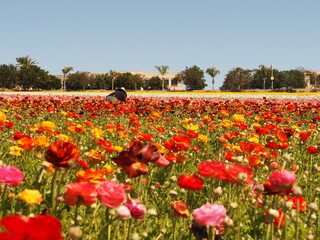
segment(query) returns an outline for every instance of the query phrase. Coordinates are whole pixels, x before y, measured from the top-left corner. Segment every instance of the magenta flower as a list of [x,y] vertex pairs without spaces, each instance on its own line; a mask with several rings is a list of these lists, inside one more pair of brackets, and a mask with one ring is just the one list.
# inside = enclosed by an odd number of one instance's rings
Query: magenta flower
[[226,210],[224,206],[220,204],[212,204],[208,203],[203,205],[199,208],[195,209],[192,214],[194,218],[194,219],[199,225],[206,226],[210,226],[215,227],[220,225],[224,220],[226,216]]
[[269,177],[269,180],[273,189],[277,189],[278,190],[286,188],[292,187],[296,180],[296,176],[294,172],[291,172],[287,170],[283,170],[285,171],[276,171],[272,173]]
[[24,176],[22,172],[17,168],[13,166],[4,166],[0,167],[0,183],[8,185],[10,187],[14,187],[22,184],[23,182]]
[[116,208],[117,207],[125,200],[126,196],[124,189],[122,185],[116,182],[109,180],[107,180],[102,183],[96,187],[98,193],[98,197],[102,202],[102,203],[108,207],[112,208]]
[[125,205],[130,211],[131,215],[136,218],[141,219],[143,219],[144,215],[145,213],[146,215],[146,207],[142,204],[141,204],[139,200],[128,199]]
[[76,182],[76,183],[69,184],[65,187],[67,188],[65,196],[65,203],[72,206],[80,204],[82,205],[89,206],[96,202],[97,194],[96,188],[93,184],[89,183]]

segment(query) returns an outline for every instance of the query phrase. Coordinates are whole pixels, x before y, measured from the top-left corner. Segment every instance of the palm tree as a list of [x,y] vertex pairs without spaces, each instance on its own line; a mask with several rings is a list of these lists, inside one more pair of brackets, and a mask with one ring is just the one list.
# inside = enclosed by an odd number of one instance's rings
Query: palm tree
[[73,71],[73,67],[64,67],[62,70],[62,71],[64,75],[62,85],[62,90],[66,90],[66,75],[71,71]]
[[16,61],[19,63],[17,64],[21,69],[21,67],[25,67],[28,68],[29,66],[38,64],[38,62],[37,61],[32,59],[28,56],[24,56],[26,57],[20,57],[16,58]]
[[263,76],[263,89],[266,89],[266,79],[268,78],[270,70],[271,69],[263,65],[259,65],[260,71],[262,72]]
[[217,74],[220,74],[220,72],[217,68],[213,67],[209,68],[206,70],[206,73],[210,75],[212,78],[212,90],[214,90],[214,87],[215,79],[214,79]]
[[155,67],[160,73],[162,77],[162,90],[164,90],[164,76],[167,72],[167,71],[169,68],[169,66],[165,66],[163,65],[161,66],[155,66]]
[[116,78],[119,74],[118,72],[111,70],[110,70],[108,74],[111,78],[112,82],[112,90],[114,90],[114,82]]

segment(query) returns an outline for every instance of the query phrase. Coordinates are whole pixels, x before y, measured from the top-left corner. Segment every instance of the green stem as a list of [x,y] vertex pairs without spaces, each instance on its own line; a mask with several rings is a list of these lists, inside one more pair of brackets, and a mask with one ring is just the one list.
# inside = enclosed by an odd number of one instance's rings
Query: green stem
[[56,181],[58,169],[55,169],[55,170],[52,177],[51,188],[51,209],[52,215],[55,215],[57,201],[56,200]]

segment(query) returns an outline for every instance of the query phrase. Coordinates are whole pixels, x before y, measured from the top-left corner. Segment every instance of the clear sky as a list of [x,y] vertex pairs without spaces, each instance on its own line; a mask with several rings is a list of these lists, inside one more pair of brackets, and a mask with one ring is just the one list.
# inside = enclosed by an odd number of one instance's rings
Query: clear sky
[[[72,66],[75,71],[86,71],[96,73],[114,71],[137,70],[148,72],[156,72],[155,66],[165,65],[169,66],[169,71],[179,72],[195,65],[204,70],[215,65],[221,72],[216,78],[215,88],[220,87],[228,71],[235,67],[253,69],[262,64],[281,70],[287,70],[303,67],[307,70],[320,70],[320,0],[314,0],[156,0],[0,0],[0,64],[16,64],[16,58],[29,55],[32,59],[37,61],[39,66],[54,75],[62,74],[62,69],[67,66]],[[206,73],[207,89],[211,89],[211,78]]]

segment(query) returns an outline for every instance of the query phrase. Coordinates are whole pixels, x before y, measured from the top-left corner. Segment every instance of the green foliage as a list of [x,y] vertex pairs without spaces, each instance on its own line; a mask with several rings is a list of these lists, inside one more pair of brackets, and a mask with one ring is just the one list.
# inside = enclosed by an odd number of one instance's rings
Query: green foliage
[[161,90],[162,88],[162,80],[158,77],[152,77],[152,78],[146,81],[146,89],[149,90]]
[[21,86],[26,89],[26,88],[41,89],[46,89],[59,88],[61,83],[59,79],[51,75],[46,71],[35,65],[32,65],[28,66],[21,66],[18,75],[18,79],[17,84]]
[[95,74],[94,82],[92,87],[95,89],[109,89],[109,91],[112,87],[112,77],[108,74],[97,74],[96,76]]
[[137,74],[134,75],[128,72],[127,73],[123,73],[118,75],[115,81],[115,88],[119,87],[123,87],[127,89],[135,90],[139,90],[142,88],[144,88],[144,84],[145,85],[143,77],[141,75]]
[[212,68],[208,68],[206,71],[206,73],[210,75],[212,79],[212,89],[214,89],[215,77],[217,74],[220,74],[220,72],[217,68],[213,67]]
[[69,74],[67,79],[66,82],[66,88],[69,90],[84,90],[90,88],[91,84],[94,83],[94,77],[88,72],[81,72],[77,71],[77,72],[73,74]]
[[249,88],[251,85],[252,79],[253,81],[252,71],[247,69],[243,69],[238,67],[239,68],[235,68],[228,72],[224,81],[223,84],[220,89],[223,90],[238,91]]
[[300,88],[304,88],[306,87],[306,83],[304,79],[304,73],[298,70],[289,70],[287,71],[282,71],[280,72],[276,82],[278,87],[283,87]]
[[203,90],[207,85],[205,82],[204,73],[205,72],[198,67],[199,66],[193,65],[195,66],[188,68],[187,66],[185,70],[181,72],[182,78],[187,90]]
[[1,66],[0,64],[0,87],[5,88],[11,89],[14,88],[18,80],[18,72],[17,67],[11,64],[9,65],[2,64]]

